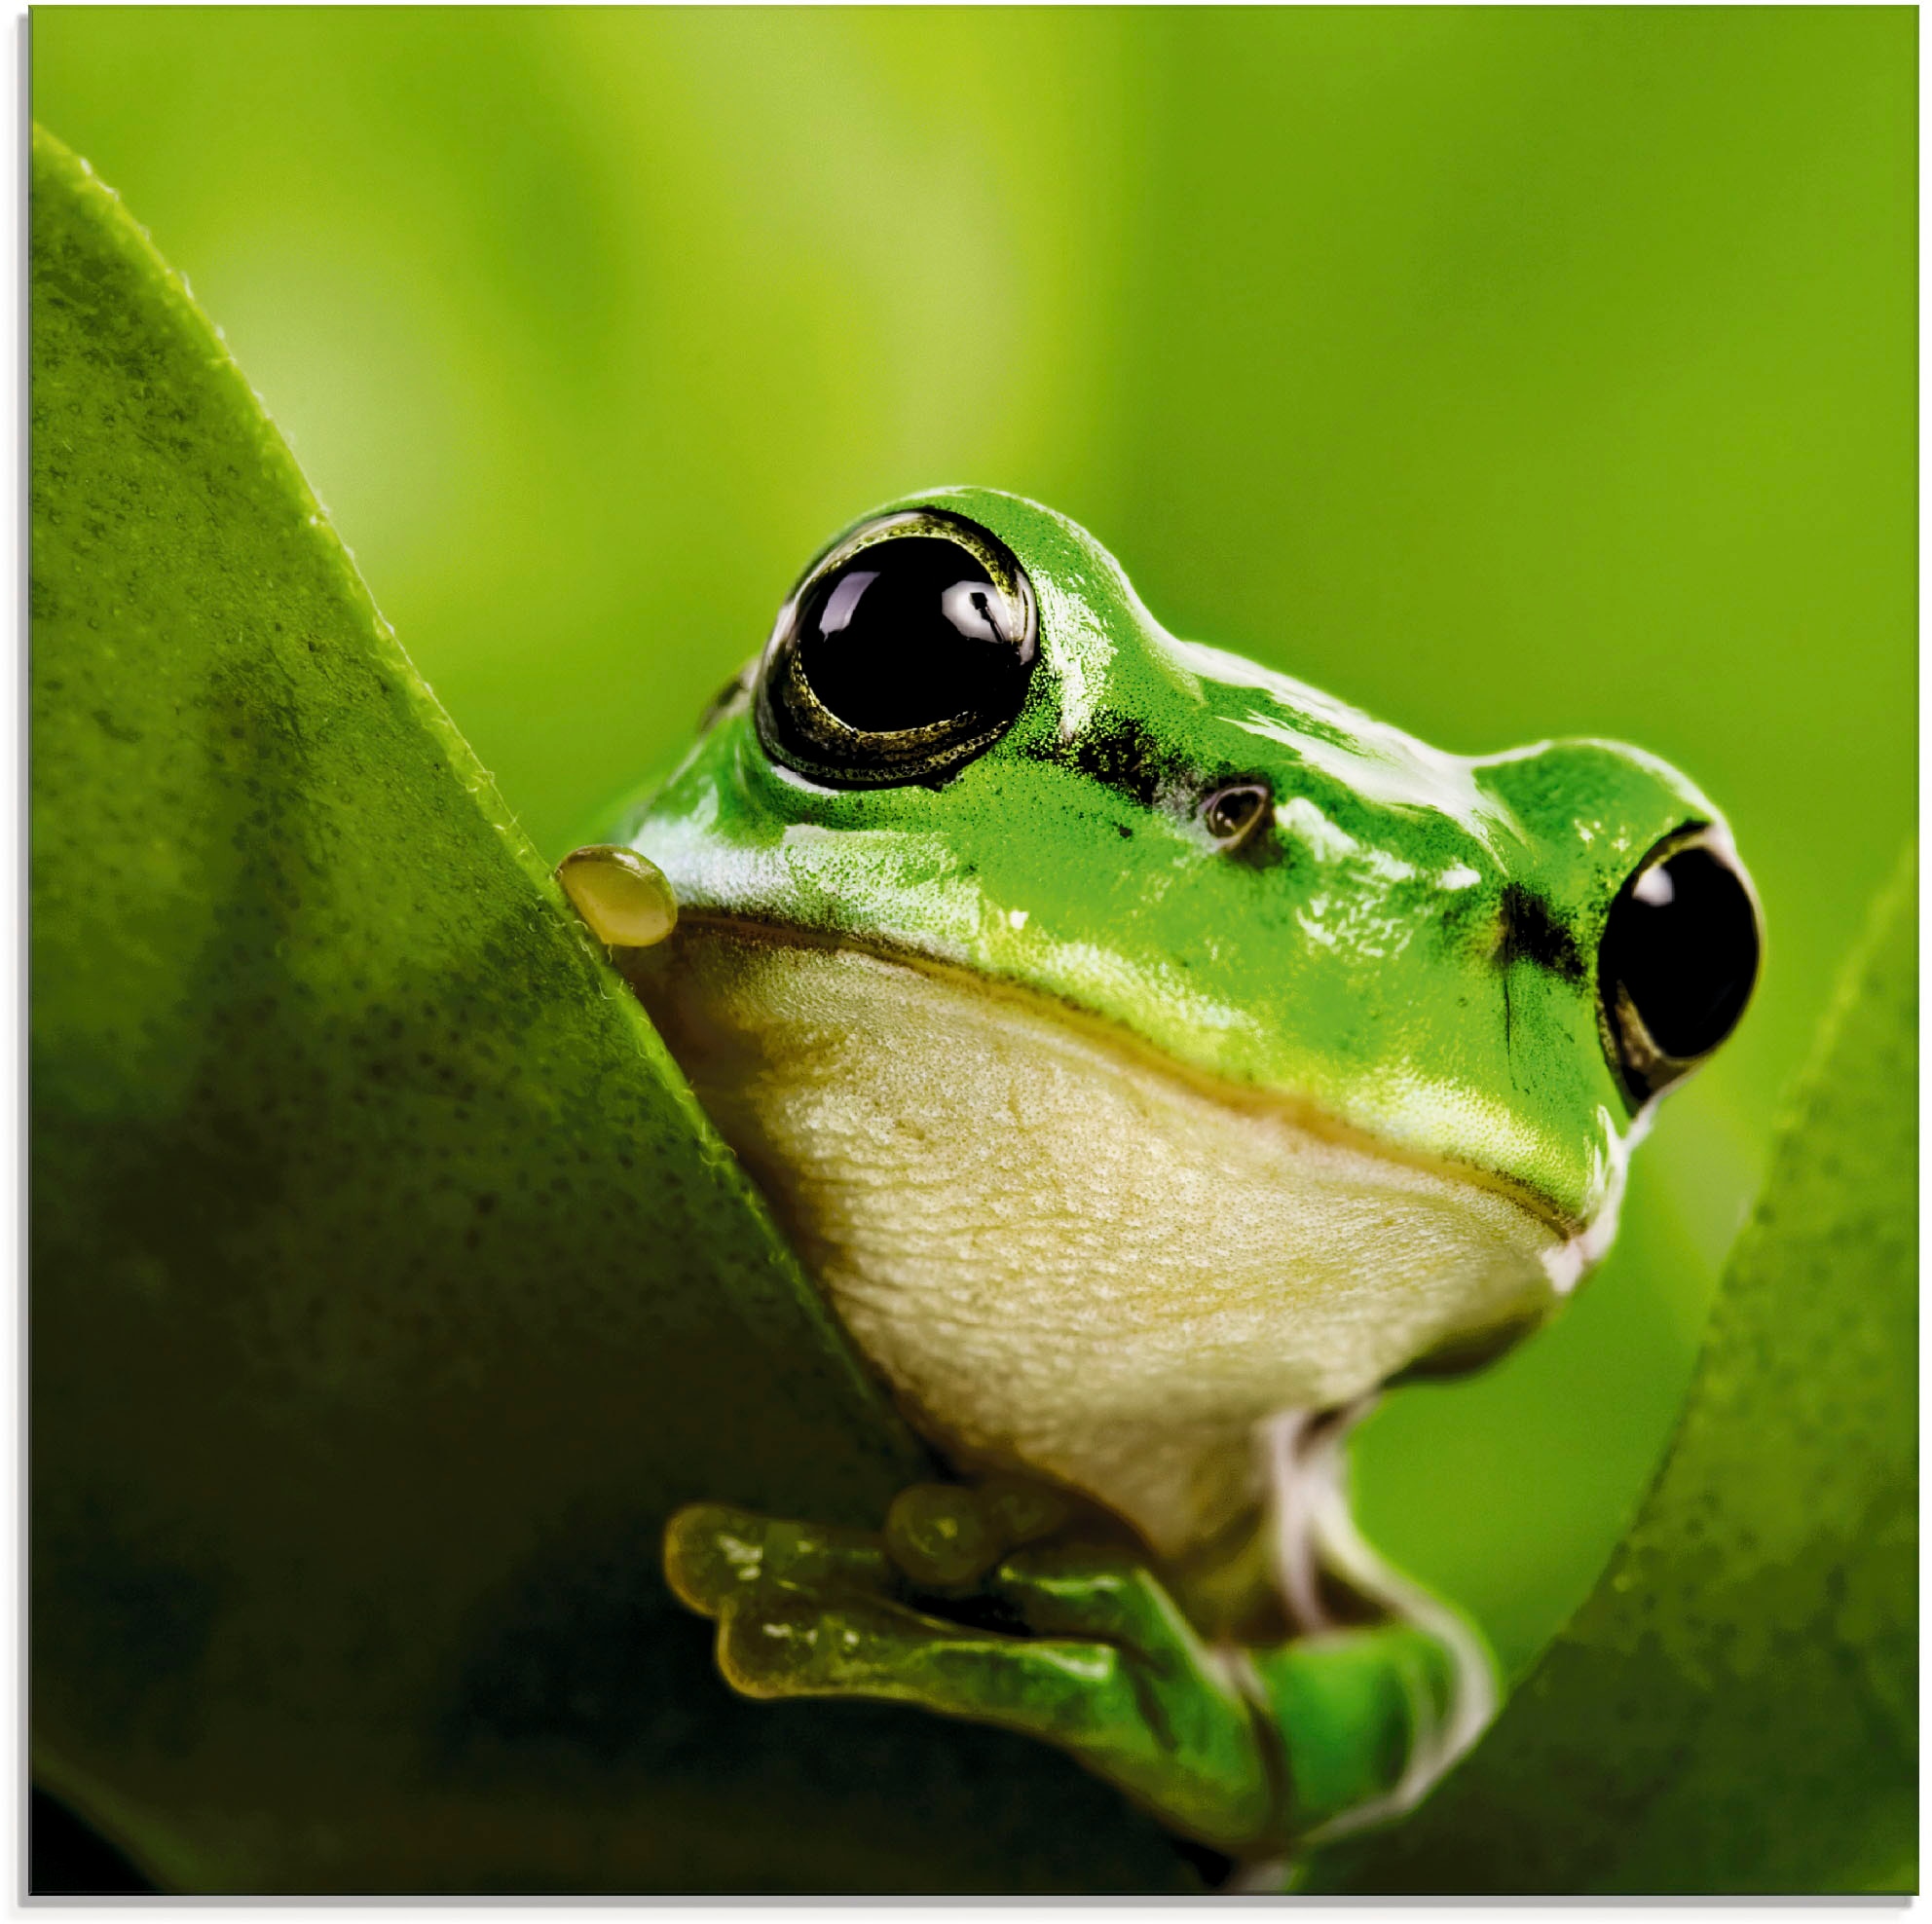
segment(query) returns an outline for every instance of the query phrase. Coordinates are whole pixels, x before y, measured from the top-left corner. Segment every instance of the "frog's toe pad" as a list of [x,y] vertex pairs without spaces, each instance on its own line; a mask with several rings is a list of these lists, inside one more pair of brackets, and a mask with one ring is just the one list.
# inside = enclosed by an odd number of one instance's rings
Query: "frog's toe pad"
[[664,1546],[666,1579],[682,1603],[704,1615],[717,1617],[732,1598],[757,1585],[762,1576],[764,1554],[762,1519],[724,1504],[696,1504],[678,1511],[667,1524]]

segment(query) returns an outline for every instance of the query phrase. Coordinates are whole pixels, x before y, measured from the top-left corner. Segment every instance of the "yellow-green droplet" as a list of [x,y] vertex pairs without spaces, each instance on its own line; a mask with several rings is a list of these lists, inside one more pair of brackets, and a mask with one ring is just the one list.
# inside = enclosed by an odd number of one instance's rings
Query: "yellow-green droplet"
[[574,906],[599,941],[616,947],[648,947],[662,942],[676,926],[677,902],[668,878],[651,863],[632,849],[614,845],[591,845],[576,850],[559,865],[556,877]]

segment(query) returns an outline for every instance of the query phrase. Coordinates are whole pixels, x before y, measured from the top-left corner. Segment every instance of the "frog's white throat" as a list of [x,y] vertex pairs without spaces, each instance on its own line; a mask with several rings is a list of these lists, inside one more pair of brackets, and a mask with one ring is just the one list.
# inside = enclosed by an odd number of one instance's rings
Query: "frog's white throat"
[[1336,1409],[1439,1345],[1538,1318],[1556,1299],[1573,1239],[1493,1184],[1392,1157],[1284,1106],[1188,1073],[1055,1003],[955,972],[707,918],[690,920],[636,970],[638,989],[710,1116],[762,1188],[836,1313],[918,1427],[962,1464],[1024,1468],[1085,1493],[1128,1519],[1161,1555],[1182,1555],[1262,1500],[1254,1425],[1283,1411]]

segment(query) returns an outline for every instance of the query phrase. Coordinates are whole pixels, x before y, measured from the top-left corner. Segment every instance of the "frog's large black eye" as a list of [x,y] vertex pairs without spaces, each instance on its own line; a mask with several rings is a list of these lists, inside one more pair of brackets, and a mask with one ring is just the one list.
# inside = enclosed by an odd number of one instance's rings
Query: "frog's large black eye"
[[1645,858],[1615,899],[1599,949],[1598,981],[1607,1051],[1634,1105],[1678,1080],[1728,1037],[1744,1012],[1758,973],[1762,944],[1757,901],[1727,843],[1701,829],[1669,837]]
[[935,510],[917,510],[870,522],[817,562],[782,611],[760,669],[757,716],[761,741],[774,759],[812,780],[836,787],[880,787],[944,779],[985,750],[1011,725],[1023,704],[1037,648],[1036,610],[1030,584],[1013,553],[976,523]]

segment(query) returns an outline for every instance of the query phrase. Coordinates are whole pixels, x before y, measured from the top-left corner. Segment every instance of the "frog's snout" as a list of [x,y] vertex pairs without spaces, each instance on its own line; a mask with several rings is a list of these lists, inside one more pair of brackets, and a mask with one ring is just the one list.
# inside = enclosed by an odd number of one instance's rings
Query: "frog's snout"
[[1621,887],[1610,910],[1598,953],[1599,1017],[1607,1054],[1634,1110],[1687,1074],[1728,1038],[1744,1012],[1757,978],[1762,948],[1762,917],[1754,890],[1725,832],[1702,826],[1668,836],[1650,850]]

